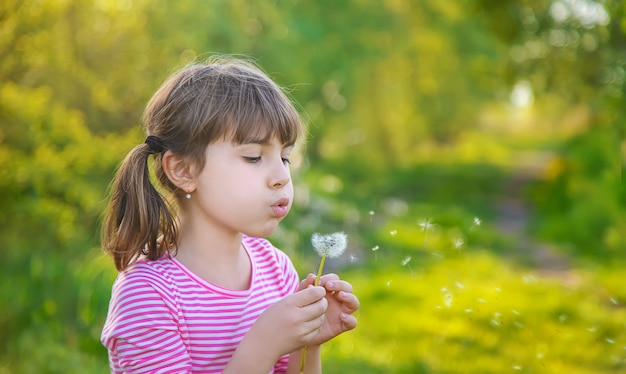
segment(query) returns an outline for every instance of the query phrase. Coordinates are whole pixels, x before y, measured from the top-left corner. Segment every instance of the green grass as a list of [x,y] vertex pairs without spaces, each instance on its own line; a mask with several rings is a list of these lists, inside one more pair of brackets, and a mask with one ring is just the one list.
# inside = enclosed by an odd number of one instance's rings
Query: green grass
[[341,276],[353,284],[361,302],[358,328],[326,344],[323,351],[324,373],[605,373],[626,372],[626,312],[624,294],[617,296],[610,291],[622,289],[617,269],[597,269],[594,273],[582,269],[549,276],[507,262],[487,251],[475,251],[425,261],[410,270],[405,267],[373,262],[341,272]]

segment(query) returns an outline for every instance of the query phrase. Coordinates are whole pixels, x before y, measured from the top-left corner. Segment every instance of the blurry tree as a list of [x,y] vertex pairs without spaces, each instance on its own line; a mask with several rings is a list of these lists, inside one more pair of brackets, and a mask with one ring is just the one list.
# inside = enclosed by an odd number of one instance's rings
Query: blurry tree
[[544,179],[533,191],[536,210],[540,213],[535,221],[536,231],[549,238],[572,244],[574,251],[591,255],[604,254],[617,254],[626,248],[626,240],[622,234],[626,225],[626,205],[621,196],[622,186],[620,164],[621,137],[626,119],[626,108],[623,104],[626,84],[626,7],[622,1],[560,0],[550,2],[538,1],[503,1],[482,0],[477,3],[480,14],[488,14],[489,25],[503,41],[510,45],[508,69],[505,76],[511,86],[521,81],[529,82],[537,101],[548,103],[552,108],[540,107],[540,116],[559,107],[553,119],[565,128],[580,124],[569,140],[556,147],[557,155],[546,167]]

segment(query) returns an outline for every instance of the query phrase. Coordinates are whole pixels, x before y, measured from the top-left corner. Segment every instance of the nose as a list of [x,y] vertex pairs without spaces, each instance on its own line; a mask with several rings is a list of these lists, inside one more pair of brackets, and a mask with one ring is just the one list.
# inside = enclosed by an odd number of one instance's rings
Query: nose
[[280,159],[276,162],[272,162],[272,168],[269,180],[269,184],[271,188],[280,188],[288,184],[291,179],[289,166],[283,162],[282,158],[278,158]]

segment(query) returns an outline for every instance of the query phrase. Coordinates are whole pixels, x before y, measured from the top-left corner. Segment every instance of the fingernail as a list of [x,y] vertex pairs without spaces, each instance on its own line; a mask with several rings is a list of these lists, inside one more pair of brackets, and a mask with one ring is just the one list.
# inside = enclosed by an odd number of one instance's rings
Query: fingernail
[[330,288],[334,288],[335,285],[334,282],[330,281],[326,283],[327,287]]

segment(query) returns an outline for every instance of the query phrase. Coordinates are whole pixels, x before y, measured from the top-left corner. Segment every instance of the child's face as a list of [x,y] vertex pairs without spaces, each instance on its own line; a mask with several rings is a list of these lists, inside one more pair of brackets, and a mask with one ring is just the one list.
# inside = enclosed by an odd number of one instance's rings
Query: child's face
[[196,219],[206,220],[203,224],[211,225],[215,228],[253,236],[264,237],[273,233],[279,223],[289,212],[293,199],[293,189],[288,160],[294,145],[283,145],[274,137],[268,142],[262,143],[234,144],[229,140],[221,140],[210,144],[205,151],[205,165],[195,177],[196,190],[188,206],[188,212]]

